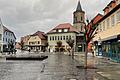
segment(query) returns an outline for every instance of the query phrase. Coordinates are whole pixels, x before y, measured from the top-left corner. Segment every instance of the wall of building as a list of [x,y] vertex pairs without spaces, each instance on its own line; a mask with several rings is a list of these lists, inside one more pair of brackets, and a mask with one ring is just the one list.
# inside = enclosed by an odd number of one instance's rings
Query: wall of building
[[3,51],[3,27],[1,23],[0,26],[0,51]]
[[83,25],[84,27],[84,23],[85,17],[84,18],[85,13],[83,12],[74,12],[74,15],[73,20],[74,18],[73,23],[73,27],[79,31],[83,31],[82,32],[84,31]]
[[3,35],[3,44],[8,46],[8,44],[12,41],[14,44],[15,46],[16,39],[13,33],[8,31],[5,31]]
[[29,40],[28,41],[28,45],[41,45],[41,38],[40,40],[39,36],[31,36]]
[[39,51],[44,51],[45,49],[45,43],[48,41],[40,39],[40,37],[38,36],[30,36],[29,40],[28,41],[28,46],[30,50]]
[[[99,28],[99,32],[98,33],[94,39],[95,40],[102,39],[100,40],[104,39],[103,40],[107,38],[112,36],[119,35],[120,33],[120,9],[115,12],[110,16],[101,22],[98,27]],[[112,19],[114,16],[114,21],[112,21]],[[109,21],[109,22],[108,23],[108,21]],[[112,23],[113,23],[113,24],[112,25]]]
[[[62,41],[62,43],[66,48],[69,47],[67,43],[66,44],[66,40],[70,38],[70,35],[72,40],[73,38],[75,42],[73,43],[76,44],[76,33],[57,33],[55,34],[48,34],[48,41],[49,47],[51,50],[52,53],[55,49],[56,44],[57,46],[57,41]],[[56,35],[56,40],[55,38]],[[59,40],[58,38],[59,35]],[[65,35],[65,39],[64,37]],[[51,36],[51,40],[50,38]],[[54,36],[54,40],[53,38]],[[62,40],[61,38],[62,36]],[[67,38],[67,36],[68,36],[68,37]]]

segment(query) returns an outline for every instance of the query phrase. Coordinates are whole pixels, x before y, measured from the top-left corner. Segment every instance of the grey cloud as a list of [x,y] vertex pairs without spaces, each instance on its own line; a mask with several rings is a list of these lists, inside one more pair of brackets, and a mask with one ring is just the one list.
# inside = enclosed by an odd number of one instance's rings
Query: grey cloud
[[[44,31],[47,32],[57,25],[61,23],[68,22],[72,24],[73,13],[76,9],[78,0],[0,0],[0,17],[1,17],[4,24],[8,26],[8,28],[9,28],[15,32],[18,39],[19,40],[21,36],[23,36],[27,34],[33,33],[38,30]],[[80,0],[82,5],[83,10],[85,10],[86,14],[87,17],[91,19],[92,18],[99,12],[102,12],[102,10],[107,4],[110,0]]]

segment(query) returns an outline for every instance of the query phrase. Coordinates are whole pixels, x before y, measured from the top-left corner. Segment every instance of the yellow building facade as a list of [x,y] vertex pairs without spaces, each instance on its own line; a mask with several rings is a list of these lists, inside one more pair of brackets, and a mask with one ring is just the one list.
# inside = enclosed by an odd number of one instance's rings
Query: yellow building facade
[[77,30],[73,28],[73,26],[69,23],[62,23],[64,24],[60,24],[47,33],[48,38],[49,50],[51,52],[57,51],[56,50],[57,42],[60,41],[62,42],[62,46],[64,49],[64,51],[67,51],[68,47],[69,49],[70,47],[67,43],[66,41],[69,39],[73,39],[74,41],[74,48],[75,50],[76,42],[76,36],[78,32]]
[[46,37],[45,37],[43,32],[36,32],[35,34],[31,35],[30,36],[30,37],[27,43],[28,44],[28,48],[33,51],[45,51],[45,46],[47,42]]
[[95,47],[97,54],[100,54],[104,56],[116,59],[118,59],[120,52],[120,0],[114,0],[112,1],[105,7],[104,12],[105,13],[103,17],[98,21],[99,26],[98,27],[98,32],[93,40],[97,42],[96,49]]

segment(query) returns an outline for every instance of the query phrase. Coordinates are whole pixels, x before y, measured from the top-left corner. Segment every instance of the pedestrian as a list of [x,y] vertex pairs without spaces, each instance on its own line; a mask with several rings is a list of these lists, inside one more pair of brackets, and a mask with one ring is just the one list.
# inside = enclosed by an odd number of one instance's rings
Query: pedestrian
[[92,55],[94,58],[94,51],[95,50],[91,49]]
[[28,51],[30,52],[30,48]]

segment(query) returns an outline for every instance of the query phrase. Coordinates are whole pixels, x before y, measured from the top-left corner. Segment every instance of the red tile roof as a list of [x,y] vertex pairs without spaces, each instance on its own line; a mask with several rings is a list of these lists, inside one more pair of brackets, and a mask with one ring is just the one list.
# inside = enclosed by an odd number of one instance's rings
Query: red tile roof
[[78,30],[74,29],[72,25],[69,23],[62,23],[64,24],[60,24],[54,28],[50,31],[49,30],[48,34],[51,33],[57,33],[55,32],[54,31],[54,30],[63,29],[68,29],[68,32],[77,32],[78,34]]
[[31,35],[26,35],[28,36],[21,37],[21,41],[23,41],[25,43],[29,40],[30,36]]
[[39,38],[45,40],[46,38],[46,36],[44,32],[38,31],[32,35],[30,36],[39,36]]
[[96,24],[103,16],[103,15],[99,13],[92,19],[94,24]]

